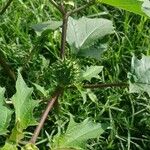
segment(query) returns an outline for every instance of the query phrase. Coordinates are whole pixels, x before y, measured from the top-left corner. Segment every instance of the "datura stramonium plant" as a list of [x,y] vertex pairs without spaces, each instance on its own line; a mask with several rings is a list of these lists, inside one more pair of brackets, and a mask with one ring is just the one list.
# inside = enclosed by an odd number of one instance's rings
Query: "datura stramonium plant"
[[61,87],[65,87],[73,85],[79,82],[80,75],[81,71],[80,66],[78,62],[78,60],[69,59],[65,59],[63,60],[59,60],[52,64],[51,68],[52,70],[53,75],[52,73],[53,80],[58,84],[56,85],[59,85]]

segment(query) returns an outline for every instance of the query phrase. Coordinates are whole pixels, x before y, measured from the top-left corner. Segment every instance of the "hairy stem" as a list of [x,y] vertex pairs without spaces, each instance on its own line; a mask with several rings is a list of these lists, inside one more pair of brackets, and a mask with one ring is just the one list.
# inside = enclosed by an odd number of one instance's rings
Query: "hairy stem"
[[105,83],[103,84],[89,84],[83,85],[83,88],[91,88],[92,89],[97,88],[101,88],[114,87],[127,87],[130,85],[126,83]]
[[63,22],[62,31],[61,44],[61,54],[60,55],[62,59],[64,58],[65,54],[65,47],[66,43],[67,29],[68,19],[69,15],[68,14],[64,14],[63,17]]
[[[84,88],[91,88],[89,89],[102,88],[113,87],[117,87],[115,88],[119,87],[117,88],[121,87],[125,88],[129,86],[129,84],[127,83],[102,83],[100,84],[86,84],[81,86]],[[67,88],[72,88],[70,89],[75,88],[77,88],[75,86],[71,86]]]
[[5,6],[4,6],[0,12],[0,15],[3,15],[7,9],[13,1],[14,0],[8,0],[8,1]]
[[38,125],[35,130],[33,135],[30,141],[29,142],[33,144],[35,144],[35,143],[40,132],[45,122],[45,120],[46,120],[48,115],[50,111],[53,107],[58,98],[61,94],[62,93],[62,89],[58,88],[54,93],[52,97],[49,101],[45,110],[42,115]]

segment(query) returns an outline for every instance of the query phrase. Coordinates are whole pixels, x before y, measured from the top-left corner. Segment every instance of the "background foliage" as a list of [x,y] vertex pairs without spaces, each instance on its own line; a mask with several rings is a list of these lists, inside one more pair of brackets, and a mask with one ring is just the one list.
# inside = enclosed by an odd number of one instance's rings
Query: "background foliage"
[[[71,114],[73,115],[76,122],[84,122],[85,118],[92,118],[94,122],[110,124],[108,129],[99,137],[97,139],[89,140],[85,147],[90,150],[131,150],[145,150],[150,148],[150,118],[150,99],[148,94],[143,92],[139,94],[129,93],[127,88],[108,88],[104,89],[98,89],[90,90],[82,89],[77,91],[72,89],[65,92],[58,108],[51,112],[45,125],[40,135],[36,144],[42,150],[48,149],[50,147],[57,147],[57,145],[50,145],[51,137],[57,133],[65,133],[68,123]],[[4,15],[0,17],[0,52],[2,57],[6,58],[10,65],[16,73],[18,68],[23,66],[25,68],[22,74],[25,81],[28,86],[26,88],[31,96],[32,89],[28,87],[42,85],[40,86],[45,87],[46,91],[41,92],[35,88],[32,94],[33,99],[36,99],[36,105],[40,100],[40,105],[36,107],[34,117],[38,118],[42,112],[43,108],[45,108],[48,96],[52,93],[54,83],[53,82],[53,78],[49,75],[53,72],[50,68],[51,64],[58,58],[59,54],[58,49],[60,49],[60,32],[56,31],[39,33],[37,35],[33,29],[35,24],[52,20],[61,21],[61,14],[50,4],[48,0],[34,0],[30,1],[14,0],[13,4],[8,9]],[[126,11],[107,5],[107,1],[105,1],[106,4],[97,4],[97,6],[92,6],[72,16],[76,19],[82,17],[82,16],[94,18],[95,17],[108,19],[112,20],[115,31],[115,33],[102,39],[95,44],[96,49],[98,46],[105,53],[98,55],[102,57],[94,59],[81,57],[85,55],[83,47],[82,55],[80,55],[80,64],[86,66],[105,66],[101,71],[99,79],[89,77],[89,81],[83,81],[86,83],[101,83],[128,82],[128,77],[133,81],[130,85],[135,86],[140,82],[146,81],[147,92],[149,93],[149,79],[140,76],[139,71],[145,73],[146,71],[139,69],[141,68],[140,61],[144,62],[145,67],[149,64],[149,59],[147,58],[150,54],[150,29],[149,31],[150,22],[146,17],[133,14],[133,13]],[[2,112],[14,118],[10,109],[14,107],[9,103],[11,98],[17,91],[15,83],[8,77],[3,68],[0,67],[0,85],[1,87],[6,87],[5,98],[6,96],[7,107],[1,107]],[[34,128],[22,124],[22,128],[27,128],[27,129],[24,139],[26,141],[30,138]],[[0,136],[0,145],[3,146],[8,135]],[[12,119],[9,129],[12,130],[14,122]],[[82,5],[86,2],[78,0],[78,5]],[[0,89],[1,96],[2,95],[4,94],[4,88]],[[5,125],[2,132],[1,130],[0,134],[7,131]],[[5,100],[4,95],[1,99],[1,97],[0,98],[2,104]],[[5,1],[0,1],[0,6],[3,6]],[[32,56],[32,58],[28,64],[27,61],[30,56]],[[69,49],[67,49],[67,55],[70,56]],[[117,6],[117,0],[116,3],[112,3],[113,6]],[[105,45],[105,41],[109,41],[107,46]],[[30,52],[34,48],[34,55]],[[80,43],[76,43],[78,49],[78,45],[82,46]],[[100,47],[99,43],[103,44],[103,47]],[[42,33],[42,38],[38,37]],[[19,117],[19,112],[15,115]],[[82,33],[81,27],[79,33]],[[21,97],[19,92],[17,96]],[[131,66],[135,66],[131,70]],[[134,58],[132,58],[134,52]]]

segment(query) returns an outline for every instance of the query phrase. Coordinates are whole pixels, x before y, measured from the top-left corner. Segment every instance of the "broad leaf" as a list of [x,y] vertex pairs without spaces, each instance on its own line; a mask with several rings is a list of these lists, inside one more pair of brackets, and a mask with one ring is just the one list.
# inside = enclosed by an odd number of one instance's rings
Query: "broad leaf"
[[147,92],[149,95],[150,97],[150,57],[148,56],[144,56],[143,54],[142,59],[138,59],[134,56],[133,55],[131,69],[131,73],[128,74],[130,80],[130,84],[129,89],[131,93],[140,93]]
[[39,34],[40,34],[44,31],[48,29],[52,30],[56,30],[58,28],[62,25],[62,21],[57,21],[49,20],[51,21],[39,23],[32,26],[33,29]]
[[112,21],[106,19],[102,19],[96,18],[92,19],[84,17],[83,17],[78,20],[76,20],[70,17],[69,20],[68,24],[67,37],[67,41],[71,47],[75,47],[73,48],[72,49],[74,53],[79,53],[77,52],[81,49],[84,49],[89,47],[94,44],[94,43],[96,40],[101,38],[105,36],[106,35],[110,34],[114,32],[114,30],[113,26]]
[[18,78],[16,84],[16,94],[12,97],[12,101],[14,105],[15,109],[16,119],[16,123],[18,123],[20,128],[21,129],[25,129],[29,126],[37,124],[36,123],[36,121],[34,117],[33,116],[33,109],[37,106],[38,102],[39,101],[36,101],[32,100],[31,96],[33,91],[33,88],[28,88],[21,75],[19,71],[18,72]]
[[103,66],[91,66],[89,67],[87,66],[86,70],[82,72],[81,79],[82,80],[86,80],[91,81],[92,78],[95,78],[100,79],[99,73],[103,70]]
[[12,111],[8,108],[5,106],[5,96],[4,98],[5,89],[0,87],[0,135],[6,134],[7,133],[7,129],[11,120]]
[[116,7],[129,11],[140,15],[146,16],[145,14],[141,9],[142,4],[143,2],[139,0],[96,0],[98,1],[96,2],[103,3]]
[[52,148],[52,150],[64,149],[65,150],[69,149],[81,150],[85,150],[86,148],[86,144],[87,140],[91,139],[92,138],[96,138],[100,136],[104,131],[107,127],[106,125],[102,125],[99,123],[95,123],[88,119],[84,120],[82,123],[78,123],[74,122],[73,118],[71,118],[67,129],[65,134],[58,136],[57,135],[55,136],[53,141],[54,141]]
[[150,17],[150,1],[148,0],[144,0],[144,2],[142,6],[142,10]]

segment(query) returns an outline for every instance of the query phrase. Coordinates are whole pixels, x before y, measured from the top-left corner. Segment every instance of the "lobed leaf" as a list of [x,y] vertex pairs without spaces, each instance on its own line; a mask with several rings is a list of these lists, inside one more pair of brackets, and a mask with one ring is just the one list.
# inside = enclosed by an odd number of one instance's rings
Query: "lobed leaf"
[[33,88],[28,88],[21,75],[19,71],[18,72],[18,78],[16,84],[16,92],[14,96],[12,97],[12,101],[15,108],[16,119],[16,123],[20,124],[18,125],[20,129],[25,129],[29,126],[36,125],[37,122],[36,121],[34,117],[33,116],[33,111],[36,106],[37,106],[38,102],[39,101],[36,101],[32,100],[31,96],[33,91]]
[[86,80],[91,81],[92,78],[96,78],[99,79],[100,77],[99,78],[99,73],[103,70],[103,66],[91,66],[89,67],[87,66],[86,70],[82,72],[81,79],[82,80]]
[[140,93],[147,92],[150,97],[150,57],[148,56],[143,55],[141,60],[140,58],[140,60],[138,59],[134,56],[133,55],[131,66],[131,73],[128,73],[128,76],[130,80],[129,82],[130,84],[129,89],[131,93]]
[[98,123],[95,123],[88,119],[84,120],[83,122],[79,123],[74,122],[73,118],[71,116],[70,122],[66,131],[66,133],[60,136],[57,136],[57,134],[54,138],[54,142],[53,145],[52,150],[65,149],[63,150],[68,149],[80,150],[84,150],[86,148],[86,144],[87,140],[91,139],[92,138],[96,138],[100,136],[104,131],[107,127],[107,125],[102,125]]

